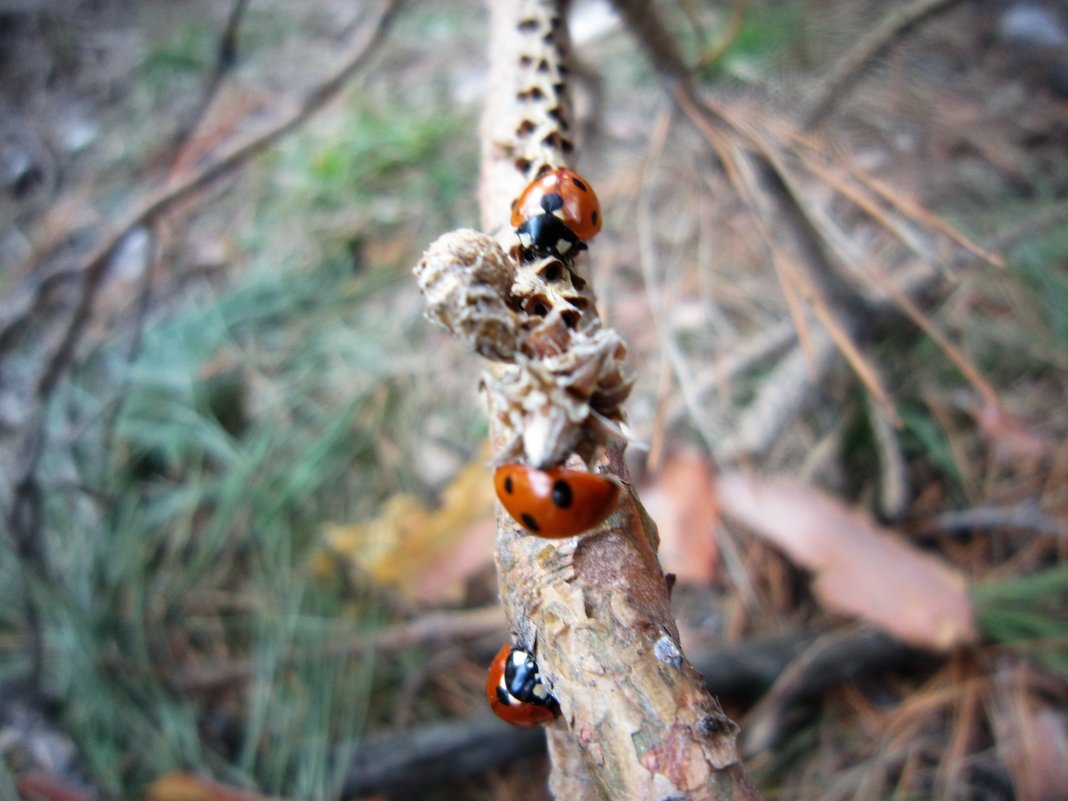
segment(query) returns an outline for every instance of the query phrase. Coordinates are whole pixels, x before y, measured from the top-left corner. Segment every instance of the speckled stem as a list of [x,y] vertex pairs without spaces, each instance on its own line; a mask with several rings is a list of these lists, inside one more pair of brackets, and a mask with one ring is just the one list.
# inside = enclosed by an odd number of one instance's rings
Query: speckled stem
[[[567,3],[542,0],[492,0],[491,7],[490,85],[482,128],[481,219],[488,236],[472,231],[453,232],[434,242],[416,269],[431,316],[492,362],[485,377],[492,442],[501,460],[514,455],[537,464],[553,464],[566,457],[627,481],[622,452],[619,406],[631,388],[621,369],[626,349],[616,333],[602,328],[582,272],[582,257],[561,272],[544,260],[520,264],[509,220],[511,203],[542,165],[569,166],[574,147],[569,135],[570,105],[566,94]],[[518,643],[535,651],[541,672],[560,702],[562,717],[548,729],[553,796],[568,801],[640,799],[716,799],[757,797],[738,761],[735,745],[737,726],[725,716],[681,652],[666,581],[657,560],[657,531],[629,484],[618,509],[592,533],[563,540],[544,540],[523,532],[504,510],[499,510],[496,559],[502,602]],[[528,438],[524,427],[539,429],[539,438]]]

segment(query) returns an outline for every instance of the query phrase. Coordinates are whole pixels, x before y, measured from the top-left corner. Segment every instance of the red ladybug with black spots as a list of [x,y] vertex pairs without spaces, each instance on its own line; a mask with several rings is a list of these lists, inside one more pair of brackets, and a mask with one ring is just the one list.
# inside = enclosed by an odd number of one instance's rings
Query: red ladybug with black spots
[[618,503],[622,491],[619,482],[610,477],[584,471],[561,468],[540,469],[520,464],[507,464],[496,469],[494,481],[498,499],[511,516],[528,531],[542,537],[556,539],[577,535],[592,529],[605,520]]
[[497,716],[509,723],[522,727],[530,727],[550,722],[560,714],[559,704],[543,683],[535,660],[530,651],[506,643],[497,654],[490,666],[486,682],[486,696],[491,708]]
[[590,183],[570,169],[557,168],[545,171],[531,182],[512,205],[511,224],[515,228],[523,248],[536,256],[549,255],[567,259],[587,247],[585,242],[594,237],[601,229],[601,213],[598,199]]

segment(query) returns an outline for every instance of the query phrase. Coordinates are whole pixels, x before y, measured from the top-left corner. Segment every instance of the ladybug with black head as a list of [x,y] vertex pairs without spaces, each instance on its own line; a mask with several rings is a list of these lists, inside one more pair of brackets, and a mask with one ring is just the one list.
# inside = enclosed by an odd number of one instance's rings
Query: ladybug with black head
[[589,182],[570,169],[557,168],[546,170],[531,182],[512,205],[511,222],[525,251],[534,256],[552,256],[569,259],[587,247],[586,242],[597,234],[601,227],[601,211],[597,196]]
[[524,648],[505,644],[491,663],[486,682],[486,696],[491,708],[498,717],[507,722],[520,727],[530,727],[551,722],[560,714],[559,704],[543,683],[533,654]]

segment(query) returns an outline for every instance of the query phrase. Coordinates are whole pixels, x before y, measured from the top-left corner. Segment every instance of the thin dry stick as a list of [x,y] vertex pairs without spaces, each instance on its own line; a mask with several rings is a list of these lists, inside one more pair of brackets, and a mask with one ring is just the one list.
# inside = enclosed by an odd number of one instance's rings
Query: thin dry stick
[[873,271],[869,277],[885,290],[899,308],[922,330],[937,343],[946,355],[957,367],[963,376],[983,398],[986,403],[993,406],[1002,406],[1002,401],[997,391],[976,366],[937,326],[906,292],[902,291],[894,282],[877,271]]
[[883,53],[898,39],[905,35],[924,19],[953,5],[958,0],[915,0],[906,6],[895,10],[873,30],[859,41],[836,65],[833,71],[816,91],[803,116],[804,126],[810,129],[822,122],[847,95],[852,84],[856,82],[873,60]]
[[[786,237],[793,251],[787,265],[803,267],[803,282],[811,307],[848,361],[892,420],[896,416],[871,364],[863,356],[855,340],[870,325],[880,305],[866,299],[840,274],[840,265],[866,259],[864,253],[854,254],[835,223],[806,200],[795,170],[798,164],[928,263],[927,270],[934,273],[931,251],[906,229],[913,224],[940,235],[997,265],[999,257],[977,246],[928,210],[847,164],[842,175],[835,172],[832,160],[814,139],[770,116],[748,113],[699,97],[674,41],[651,7],[636,0],[613,0],[683,112],[719,156],[729,181],[752,212],[754,222],[783,264],[778,242]],[[771,438],[754,427],[772,417],[778,420],[797,412],[782,409],[782,401],[796,402],[821,383],[828,369],[836,363],[832,354],[810,344],[805,350],[811,363],[821,362],[822,367],[807,377],[798,375],[793,355],[780,367],[791,388],[783,393],[778,386],[760,394],[744,417],[755,426],[741,426],[750,432],[719,453],[745,453],[745,443],[771,442]],[[894,287],[874,268],[867,272],[889,293],[894,304],[934,338],[988,402],[997,402],[997,395],[969,361],[934,328],[907,291]],[[929,274],[914,285],[919,292],[931,285]],[[940,5],[927,3],[926,12]]]
[[[378,14],[360,27],[360,35],[338,68],[329,77],[263,129],[240,141],[221,156],[200,168],[175,178],[165,186],[154,191],[116,224],[95,249],[74,272],[83,281],[79,301],[60,346],[49,361],[38,385],[49,391],[68,361],[70,349],[87,320],[97,286],[107,267],[109,258],[124,237],[137,227],[148,223],[197,192],[243,167],[252,158],[300,126],[335,97],[359,69],[363,67],[382,39],[390,23],[402,5],[403,0],[387,0]],[[0,333],[0,342],[9,347],[12,332],[21,328],[47,298],[47,293],[56,283],[47,277],[36,287],[26,308],[6,323]]]
[[174,136],[174,155],[172,161],[172,175],[177,166],[181,164],[185,155],[184,151],[204,121],[215,102],[226,77],[235,65],[238,55],[237,47],[238,31],[250,0],[234,0],[216,51],[216,61],[206,87],[198,104],[187,120]]
[[697,67],[705,67],[719,60],[729,49],[741,31],[750,0],[734,0],[732,11],[727,30],[711,47],[702,54],[697,63]]

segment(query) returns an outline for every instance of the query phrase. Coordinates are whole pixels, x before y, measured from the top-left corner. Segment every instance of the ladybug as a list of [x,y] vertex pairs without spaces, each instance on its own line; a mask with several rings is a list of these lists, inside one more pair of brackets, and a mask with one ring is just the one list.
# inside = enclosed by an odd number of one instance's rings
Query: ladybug
[[619,500],[621,488],[616,479],[584,471],[561,468],[540,469],[520,464],[508,464],[497,468],[494,479],[495,489],[500,502],[512,517],[531,533],[547,538],[562,538],[580,534],[595,527],[609,515]]
[[498,717],[516,726],[531,727],[551,721],[560,714],[559,704],[542,682],[535,659],[529,651],[506,643],[497,654],[490,666],[486,682],[486,694],[490,707]]
[[575,172],[563,167],[547,171],[531,182],[512,205],[511,224],[516,230],[523,248],[536,254],[563,257],[567,254],[586,249],[585,241],[595,236],[601,228],[601,216],[599,202],[591,185]]

